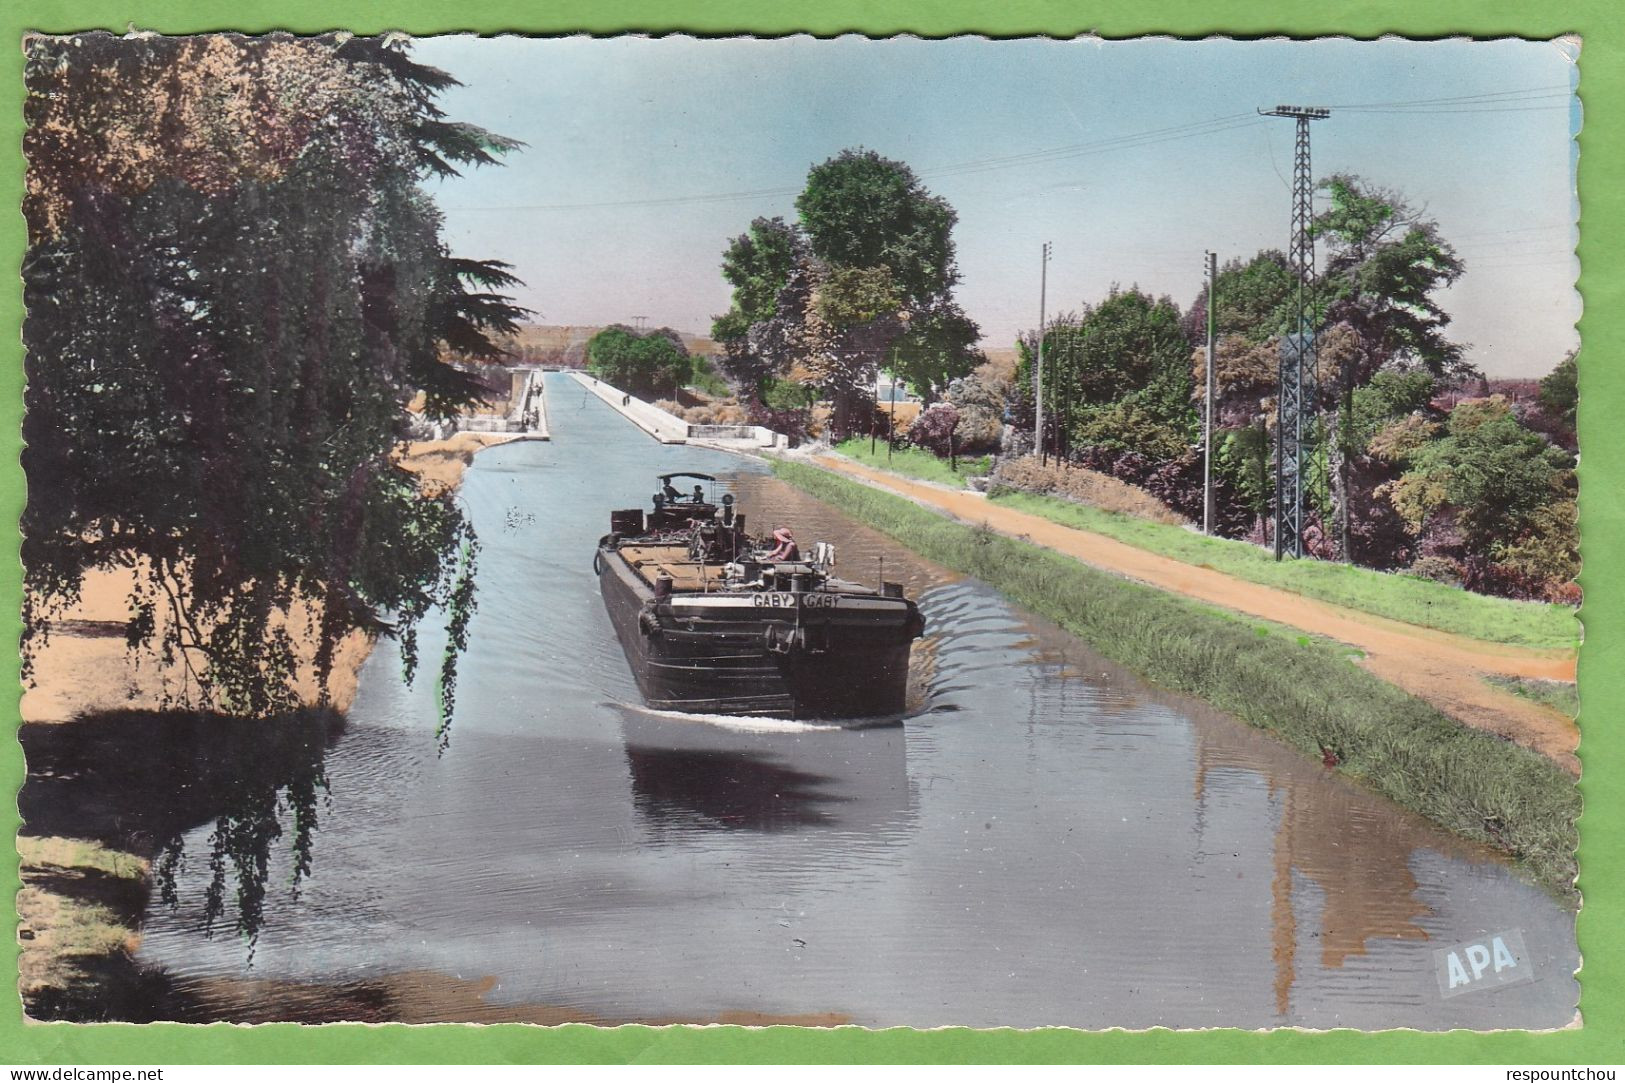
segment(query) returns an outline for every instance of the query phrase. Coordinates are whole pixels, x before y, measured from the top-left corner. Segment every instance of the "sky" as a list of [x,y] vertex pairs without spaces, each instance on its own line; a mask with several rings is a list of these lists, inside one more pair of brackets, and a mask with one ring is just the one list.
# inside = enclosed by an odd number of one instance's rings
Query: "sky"
[[1437,223],[1468,269],[1440,299],[1469,358],[1489,376],[1540,377],[1578,345],[1576,153],[1578,46],[1574,41],[1267,41],[894,39],[482,38],[420,38],[413,54],[463,81],[440,100],[449,115],[525,142],[505,163],[431,185],[456,255],[510,261],[525,284],[514,292],[540,323],[590,325],[634,321],[703,334],[730,301],[718,268],[723,248],[758,216],[791,218],[809,168],[853,146],[905,162],[957,211],[958,298],[989,346],[1006,346],[1040,319],[1040,246],[1053,243],[1046,297],[1050,317],[1133,285],[1188,307],[1201,289],[1205,251],[1241,259],[1289,244],[1295,122],[1256,113],[1279,103],[1330,107],[1331,117],[1311,124],[1314,177],[1350,172],[1397,193]]

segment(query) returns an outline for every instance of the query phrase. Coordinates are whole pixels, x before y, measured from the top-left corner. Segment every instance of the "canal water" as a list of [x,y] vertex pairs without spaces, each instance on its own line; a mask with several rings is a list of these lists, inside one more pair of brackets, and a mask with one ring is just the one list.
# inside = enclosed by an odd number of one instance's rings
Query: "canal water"
[[[263,870],[226,820],[197,818],[168,851],[137,961],[165,977],[183,1018],[857,1023],[866,1026],[1549,1028],[1571,1023],[1578,997],[1573,916],[1490,854],[1459,842],[1221,713],[1151,687],[983,585],[932,565],[771,478],[755,460],[652,441],[565,376],[547,377],[552,443],[511,443],[480,454],[461,488],[481,538],[478,604],[448,740],[437,741],[432,664],[410,687],[389,644],[370,657],[348,722],[320,740],[297,783],[282,786],[275,825],[257,828]],[[833,540],[846,577],[903,580],[928,617],[927,637],[916,646],[912,715],[902,722],[849,731],[787,722],[690,718],[645,711],[602,607],[590,560],[611,508],[647,503],[657,472],[712,472],[730,483],[756,529],[786,520],[804,541]],[[1535,981],[1442,998],[1433,953],[1506,929],[1521,933]],[[431,629],[421,656],[439,657]]]

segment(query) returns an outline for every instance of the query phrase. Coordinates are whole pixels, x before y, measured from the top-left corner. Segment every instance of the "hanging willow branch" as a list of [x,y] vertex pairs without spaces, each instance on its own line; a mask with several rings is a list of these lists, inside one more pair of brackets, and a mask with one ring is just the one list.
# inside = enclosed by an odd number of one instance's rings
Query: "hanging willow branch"
[[472,533],[458,507],[391,463],[392,451],[409,436],[414,398],[443,415],[478,395],[478,381],[457,367],[500,359],[498,340],[526,313],[495,290],[518,284],[503,263],[452,256],[422,181],[456,167],[489,164],[519,144],[445,118],[435,101],[456,79],[410,60],[402,39],[217,35],[171,38],[86,34],[26,41],[27,253],[25,259],[27,374],[24,466],[33,498],[24,513],[25,655],[30,672],[51,616],[76,602],[88,572],[111,569],[132,579],[128,646],[181,670],[181,694],[170,703],[263,718],[304,704],[298,681],[313,669],[321,703],[338,644],[351,634],[397,634],[408,671],[416,662],[415,622],[436,605],[453,606],[454,650],[463,650],[472,602]]

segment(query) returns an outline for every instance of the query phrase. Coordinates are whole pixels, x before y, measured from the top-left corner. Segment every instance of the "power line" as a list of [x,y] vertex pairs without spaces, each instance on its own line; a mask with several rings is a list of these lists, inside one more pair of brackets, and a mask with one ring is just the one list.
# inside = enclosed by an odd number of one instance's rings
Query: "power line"
[[1572,252],[1567,255],[1546,259],[1513,261],[1509,262],[1474,262],[1472,269],[1477,270],[1502,269],[1530,267],[1550,267],[1571,265],[1577,257]]
[[973,159],[937,168],[933,171],[938,173],[953,169],[994,164],[1019,163],[1032,159],[1097,147],[1121,141],[1185,131],[1246,118],[1251,119],[1254,114],[1250,112],[1242,112],[1203,120],[1089,141],[1016,154]]
[[1572,245],[1543,245],[1535,248],[1498,247],[1478,249],[1460,249],[1456,251],[1457,256],[1472,261],[1475,266],[1481,266],[1483,260],[1493,260],[1499,258],[1528,258],[1546,256],[1573,255],[1576,247]]
[[1237,113],[1190,123],[1020,154],[977,159],[951,165],[919,170],[924,175],[941,176],[1044,162],[1056,159],[1115,149],[1121,146],[1136,145],[1142,141],[1157,142],[1206,134],[1211,130],[1226,130],[1231,127],[1246,126],[1239,122],[1258,123],[1254,113]]
[[1333,103],[1332,107],[1340,110],[1374,107],[1391,107],[1421,105],[1431,105],[1489,100],[1513,99],[1528,96],[1541,96],[1560,92],[1566,94],[1573,93],[1573,88],[1567,85],[1546,86],[1459,96],[1395,101],[1351,103]]
[[537,204],[455,208],[458,212],[471,211],[569,210],[576,210],[627,207],[670,206],[700,203],[716,203],[747,199],[767,198],[794,194],[800,191],[799,186],[749,191],[629,200],[555,204]]
[[1508,107],[1494,106],[1483,108],[1465,106],[1422,109],[1399,108],[1389,109],[1368,108],[1346,110],[1349,112],[1370,115],[1428,116],[1462,114],[1545,112],[1566,111],[1571,108],[1571,104],[1566,102],[1561,104]]
[[1103,154],[1133,149],[1255,126],[1263,123],[1256,118],[1232,122],[1187,133],[1153,138],[1131,137],[1110,145],[1081,149],[1060,153],[1032,162],[1021,162],[982,167],[974,170],[957,170],[950,172],[944,169],[918,171],[921,176],[932,178],[965,176],[1019,166],[1048,164],[1096,154]]
[[1578,224],[1572,221],[1563,221],[1523,227],[1500,230],[1488,230],[1461,232],[1453,235],[1458,238],[1467,237],[1496,236],[1508,234],[1543,232],[1573,229]]
[[[1048,164],[1086,156],[1140,148],[1264,124],[1256,113],[1237,113],[1091,141],[1010,155],[983,157],[915,171],[920,177],[939,178],[961,177],[1010,168]],[[1569,103],[1524,106],[1514,103],[1573,95],[1572,87],[1550,86],[1449,97],[1335,105],[1339,109],[1359,112],[1428,115],[1460,113],[1546,111],[1570,108]],[[802,190],[800,185],[727,192],[622,200],[454,208],[459,211],[558,211],[712,204],[796,195]]]
[[[919,176],[932,178],[961,176],[1013,167],[1041,164],[1094,154],[1127,149],[1207,135],[1261,123],[1256,116],[1238,114],[1192,125],[1183,125],[1137,133],[1091,143],[1079,144],[1007,157],[978,159],[937,168],[915,170]],[[794,195],[802,190],[801,186],[643,199],[560,204],[507,205],[456,209],[466,211],[570,210],[666,206],[716,203]]]

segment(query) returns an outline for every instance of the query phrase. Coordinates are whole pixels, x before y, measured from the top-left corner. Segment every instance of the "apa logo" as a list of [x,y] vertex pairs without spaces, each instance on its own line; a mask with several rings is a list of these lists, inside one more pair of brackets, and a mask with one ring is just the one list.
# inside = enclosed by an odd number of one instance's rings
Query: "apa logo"
[[1499,988],[1507,985],[1533,980],[1533,970],[1519,930],[1507,930],[1449,948],[1434,950],[1436,973],[1442,997],[1446,998],[1481,989]]

